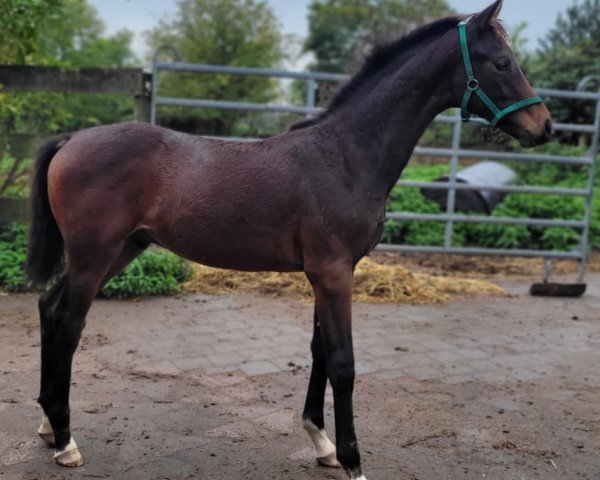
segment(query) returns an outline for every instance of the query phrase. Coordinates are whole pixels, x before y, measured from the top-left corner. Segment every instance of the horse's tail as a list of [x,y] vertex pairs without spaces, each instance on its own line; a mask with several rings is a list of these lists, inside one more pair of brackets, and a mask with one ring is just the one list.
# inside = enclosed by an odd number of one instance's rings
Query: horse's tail
[[35,283],[45,283],[61,270],[63,264],[64,250],[63,238],[51,210],[48,194],[48,181],[47,176],[50,163],[60,148],[69,140],[70,136],[64,136],[46,143],[39,149],[34,168],[31,198],[31,208],[32,218],[29,239],[27,265],[27,272],[31,280]]

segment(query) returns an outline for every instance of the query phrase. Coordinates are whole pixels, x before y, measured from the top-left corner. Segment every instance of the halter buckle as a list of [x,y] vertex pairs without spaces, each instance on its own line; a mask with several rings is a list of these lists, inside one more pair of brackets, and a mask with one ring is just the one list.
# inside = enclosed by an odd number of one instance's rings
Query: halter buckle
[[475,78],[469,78],[467,82],[467,89],[471,91],[474,91],[478,89],[479,87],[479,83],[477,79]]

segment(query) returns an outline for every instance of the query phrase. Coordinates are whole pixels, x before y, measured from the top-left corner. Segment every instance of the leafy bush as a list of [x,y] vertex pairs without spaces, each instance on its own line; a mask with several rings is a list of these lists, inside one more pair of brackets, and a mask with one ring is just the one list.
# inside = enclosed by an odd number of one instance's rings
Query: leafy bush
[[[146,295],[166,295],[178,292],[180,283],[188,278],[190,274],[190,270],[186,262],[172,253],[161,249],[150,249],[139,256],[120,274],[113,278],[102,291],[102,295],[109,298],[127,298]],[[0,287],[13,292],[23,291],[27,289],[28,282],[24,267],[26,262],[28,238],[28,229],[26,225],[14,223],[0,225]]]
[[0,225],[0,286],[10,291],[20,291],[24,289],[26,284],[26,276],[24,271],[27,249],[27,229],[25,225],[14,223],[9,224]]
[[[390,219],[386,221],[384,228],[383,239],[384,242],[393,243],[400,237],[404,243],[411,245],[442,245],[444,238],[444,234],[445,228],[443,222],[407,221],[403,221]],[[441,211],[437,203],[424,197],[419,191],[411,188],[394,188],[391,194],[388,203],[388,208],[392,211],[399,211],[415,213],[440,213]]]
[[102,295],[108,298],[127,298],[148,295],[169,295],[179,292],[179,284],[190,276],[190,269],[185,261],[171,252],[160,249],[150,249],[141,254],[122,272],[109,281],[102,291]]
[[[579,244],[581,230],[564,227],[541,227],[518,225],[457,223],[454,227],[453,244],[457,246],[466,245],[477,245],[490,248],[521,248],[547,250],[570,250]],[[501,203],[497,205],[491,215],[499,217],[518,217],[553,218],[582,220],[586,200],[582,197],[515,193],[507,195]],[[587,167],[542,163],[515,163],[510,166],[518,172],[517,184],[575,188],[583,188],[587,186],[588,172]],[[390,243],[401,243],[409,245],[443,245],[445,222],[410,222],[387,220],[382,241]],[[437,203],[425,198],[417,188],[393,187],[387,209],[394,211],[425,213],[443,213]],[[429,181],[448,174],[448,164],[438,165],[410,165],[401,176],[403,180]],[[597,176],[590,232],[590,245],[594,248],[600,247],[600,182]],[[580,155],[584,153],[583,147],[566,147],[556,143],[552,143],[537,149],[544,153],[559,155]]]

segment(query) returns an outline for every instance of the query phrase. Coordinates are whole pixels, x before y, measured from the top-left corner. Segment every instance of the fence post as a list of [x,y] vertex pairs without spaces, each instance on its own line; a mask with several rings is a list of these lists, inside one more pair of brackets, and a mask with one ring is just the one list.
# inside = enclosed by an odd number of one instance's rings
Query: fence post
[[[590,169],[588,180],[588,194],[586,198],[584,219],[585,225],[582,232],[580,245],[582,257],[579,267],[578,276],[578,282],[583,283],[585,272],[585,265],[587,253],[589,246],[589,240],[590,226],[592,214],[593,198],[597,165],[597,158],[600,145],[600,97],[596,99],[596,107],[594,125],[595,129],[595,133],[593,134],[589,152],[592,162]],[[583,89],[586,82],[582,81],[579,86]],[[600,93],[600,89],[597,91]]]
[[151,95],[153,78],[151,73],[144,72],[142,78],[143,85],[142,86],[142,91],[134,96],[134,118],[136,122],[145,122],[147,123],[151,121]]
[[[453,216],[455,212],[456,194],[456,180],[458,168],[459,158],[458,152],[460,147],[462,128],[462,118],[460,118],[460,111],[457,109],[455,113],[455,121],[453,126],[452,151],[450,166],[449,182],[446,213],[449,217]],[[454,221],[450,218],[448,218],[445,228],[445,235],[444,244],[445,248],[452,248]]]
[[[306,107],[313,108],[315,105],[316,82],[314,77],[307,78]],[[310,113],[306,113],[306,118],[312,118],[314,114]]]

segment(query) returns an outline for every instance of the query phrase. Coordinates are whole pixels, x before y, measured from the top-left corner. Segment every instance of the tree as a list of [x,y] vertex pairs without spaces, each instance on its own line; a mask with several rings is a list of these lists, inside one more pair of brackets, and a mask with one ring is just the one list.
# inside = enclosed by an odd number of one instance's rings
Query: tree
[[[186,62],[249,67],[275,67],[283,60],[282,37],[274,12],[264,0],[179,0],[177,12],[173,20],[163,20],[147,34],[153,51],[162,45],[171,45],[177,48]],[[160,91],[170,96],[196,98],[268,102],[278,94],[276,84],[269,78],[253,76],[212,75],[207,76],[166,73],[160,77]],[[248,116],[245,112],[198,109],[166,108],[161,110],[161,123],[189,131],[213,134],[231,134],[235,124]]]
[[[124,30],[110,37],[104,34],[105,28],[95,9],[84,0],[0,0],[4,7],[16,17],[8,16],[8,31],[0,31],[0,62],[11,64],[32,64],[68,67],[123,67],[133,64],[136,60],[130,48],[132,33]],[[24,93],[18,93],[4,96],[4,126],[7,131],[19,131],[27,133],[38,133],[60,131],[70,131],[97,124],[119,121],[132,112],[131,100],[123,97],[105,95],[101,96]]]
[[105,26],[98,16],[96,9],[85,0],[61,0],[62,4],[59,13],[48,20],[41,33],[43,41],[43,46],[41,62],[56,65],[71,67],[123,67],[130,66],[138,62],[130,48],[133,33],[127,30],[122,30],[111,36],[105,35]]
[[[529,63],[528,67],[530,78],[536,86],[552,88],[574,90],[582,79],[587,76],[596,76],[600,79],[600,0],[583,0],[581,3],[577,1],[562,14],[558,15],[554,28],[550,30],[541,43],[541,47]],[[594,119],[595,105],[591,102],[553,99],[548,104],[557,122],[593,124]],[[581,137],[577,134],[563,134],[563,140],[578,142]]]
[[[452,11],[445,0],[424,0],[417,2],[410,0],[312,0],[309,6],[309,33],[304,43],[304,53],[313,52],[316,61],[309,66],[309,70],[339,73],[353,73],[357,71],[373,46],[393,40],[407,33],[416,27],[440,17],[451,14]],[[340,85],[329,83],[320,83],[317,92],[317,103],[322,106],[328,104]],[[303,103],[306,96],[306,83],[296,81],[293,85],[292,95],[295,101]]]
[[0,10],[2,14],[2,27],[0,31],[0,63],[7,64],[23,64],[30,63],[34,54],[39,50],[41,44],[39,36],[40,32],[40,26],[44,25],[48,19],[53,17],[61,6],[62,0],[0,0]]
[[[89,5],[86,0],[0,0],[0,10],[3,14],[0,36],[0,63],[22,65],[52,65],[68,67],[102,66],[107,67],[120,67],[132,64],[136,60],[130,48],[131,33],[123,30],[110,37],[104,34],[105,29],[94,8]],[[97,124],[110,123],[130,118],[133,106],[131,99],[115,95],[59,94],[23,92],[5,93],[0,87],[0,194],[13,193],[15,181],[24,175],[27,166],[23,159],[5,154],[8,144],[9,135],[13,133],[51,133],[59,131],[72,131]],[[19,194],[25,194],[25,189],[17,189]]]
[[367,53],[374,45],[392,40],[407,33],[419,25],[453,12],[445,0],[424,0],[417,2],[406,0],[313,0],[309,6],[309,34],[304,45],[304,51],[314,53],[317,62],[311,68],[318,71],[339,72],[353,72],[359,67]]
[[[3,14],[2,25],[0,32],[0,63],[7,64],[22,64],[31,62],[41,45],[39,34],[39,29],[56,11],[60,5],[60,0],[50,0],[46,2],[39,0],[0,0],[0,10]],[[5,194],[19,177],[23,175],[26,167],[21,159],[13,158],[5,155],[9,140],[9,133],[13,130],[18,120],[18,103],[13,96],[3,92],[0,84],[0,195]]]

